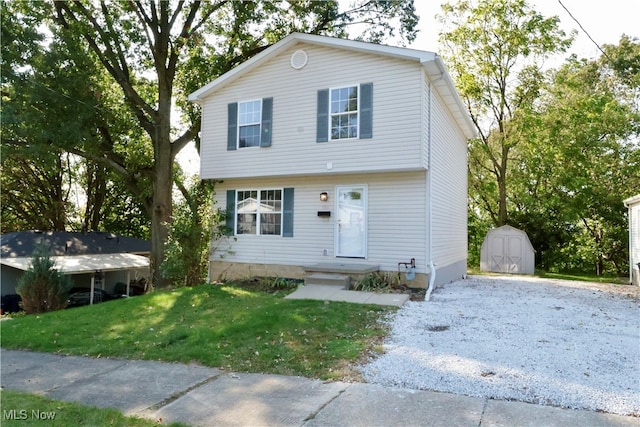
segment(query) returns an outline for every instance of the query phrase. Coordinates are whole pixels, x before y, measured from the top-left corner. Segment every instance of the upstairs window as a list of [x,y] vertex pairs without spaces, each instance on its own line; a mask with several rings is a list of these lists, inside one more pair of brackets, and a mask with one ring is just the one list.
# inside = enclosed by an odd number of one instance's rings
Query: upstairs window
[[358,138],[358,87],[356,86],[334,89],[330,90],[331,135],[331,140],[341,139]]
[[273,98],[264,98],[262,99],[240,102],[236,102],[228,104],[228,119],[227,150],[233,150],[252,147],[271,147]]
[[253,100],[255,101],[242,102],[238,104],[238,148],[255,147],[260,145],[262,109],[262,100]]
[[350,139],[368,139],[373,138],[373,83],[365,83],[360,85],[329,89],[322,89],[317,91],[316,142],[321,143],[330,141]]

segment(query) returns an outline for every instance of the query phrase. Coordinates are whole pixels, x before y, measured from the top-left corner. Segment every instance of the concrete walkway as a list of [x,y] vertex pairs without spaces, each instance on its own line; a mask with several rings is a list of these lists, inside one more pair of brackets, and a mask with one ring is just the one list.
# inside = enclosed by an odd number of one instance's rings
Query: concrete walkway
[[[194,426],[474,426],[621,426],[640,426],[640,419],[587,411],[570,410],[518,402],[500,401],[443,393],[386,387],[361,383],[327,382],[299,377],[235,373],[194,365],[92,358],[7,350],[0,349],[1,382],[3,388],[38,394],[50,398],[102,407],[115,408],[127,415],[134,415],[167,422],[179,421]],[[4,411],[24,409],[2,407]]]
[[365,292],[359,291],[346,290],[332,285],[322,285],[310,284],[298,287],[298,289],[285,297],[285,299],[307,299],[333,301],[338,301],[354,303],[367,304],[384,305],[400,307],[410,299],[410,295],[406,294]]

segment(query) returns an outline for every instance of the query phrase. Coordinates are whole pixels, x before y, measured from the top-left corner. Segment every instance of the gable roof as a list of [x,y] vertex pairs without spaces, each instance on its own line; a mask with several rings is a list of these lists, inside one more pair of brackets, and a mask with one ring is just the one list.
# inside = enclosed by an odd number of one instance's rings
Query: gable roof
[[1,258],[18,257],[31,257],[37,246],[43,244],[49,251],[49,256],[61,256],[127,253],[146,254],[150,252],[151,246],[148,240],[116,235],[111,233],[101,232],[80,233],[59,231],[41,231],[33,230],[8,233],[0,236],[0,254]]
[[338,38],[299,33],[293,33],[189,95],[188,100],[201,105],[207,97],[253,70],[277,54],[298,44],[302,43],[348,50],[413,61],[422,65],[432,84],[441,95],[447,107],[464,133],[465,137],[472,138],[476,136],[476,129],[466,109],[440,56],[433,52],[377,44]]
[[493,228],[488,231],[482,244],[482,248],[484,249],[486,245],[490,245],[489,237],[495,234],[507,236],[519,235],[524,238],[527,246],[534,252],[536,252],[527,234],[524,230],[518,229],[509,225],[504,225],[497,228]]

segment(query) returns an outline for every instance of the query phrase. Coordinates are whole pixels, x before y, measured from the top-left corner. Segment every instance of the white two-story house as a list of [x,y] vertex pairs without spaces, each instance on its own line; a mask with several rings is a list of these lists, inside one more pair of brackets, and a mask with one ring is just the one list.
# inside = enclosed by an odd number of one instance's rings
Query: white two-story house
[[227,211],[228,236],[211,244],[210,273],[211,280],[256,276],[302,277],[306,267],[314,264],[363,265],[386,271],[408,271],[409,286],[424,287],[433,272],[437,284],[461,278],[466,274],[467,246],[467,140],[475,135],[473,125],[439,56],[435,53],[334,38],[294,33],[190,95],[189,99],[202,106],[201,157],[201,179],[217,180],[215,203]]

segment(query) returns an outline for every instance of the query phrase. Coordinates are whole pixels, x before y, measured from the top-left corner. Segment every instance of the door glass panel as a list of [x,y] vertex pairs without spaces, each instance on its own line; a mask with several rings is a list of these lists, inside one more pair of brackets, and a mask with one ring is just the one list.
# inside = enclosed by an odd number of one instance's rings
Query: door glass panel
[[362,187],[343,187],[338,189],[337,193],[338,197],[337,240],[337,248],[336,252],[337,256],[346,257],[366,257],[366,189]]

